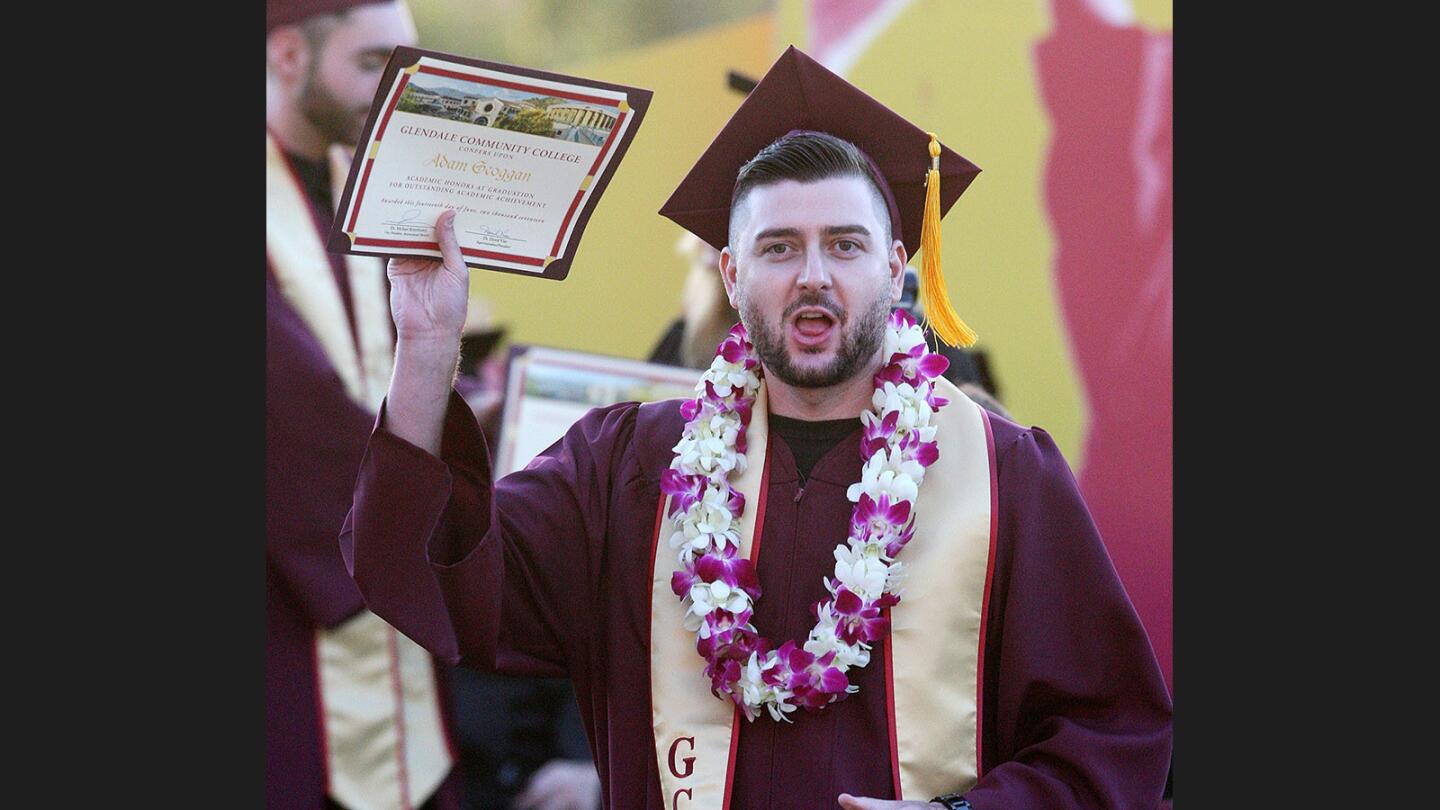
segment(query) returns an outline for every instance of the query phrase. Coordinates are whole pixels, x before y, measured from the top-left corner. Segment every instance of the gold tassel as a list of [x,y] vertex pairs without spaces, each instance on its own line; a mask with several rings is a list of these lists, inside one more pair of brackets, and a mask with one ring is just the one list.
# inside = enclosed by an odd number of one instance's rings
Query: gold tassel
[[977,339],[976,333],[962,321],[950,303],[941,268],[940,202],[939,193],[940,178],[939,163],[941,148],[935,133],[928,133],[930,137],[929,146],[931,165],[926,181],[926,195],[921,238],[922,262],[920,294],[926,321],[938,338],[952,346],[973,346]]

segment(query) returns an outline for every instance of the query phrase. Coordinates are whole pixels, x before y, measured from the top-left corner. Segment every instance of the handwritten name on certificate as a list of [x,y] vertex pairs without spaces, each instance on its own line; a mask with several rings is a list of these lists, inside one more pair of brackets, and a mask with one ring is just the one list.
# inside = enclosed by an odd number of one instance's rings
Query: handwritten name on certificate
[[353,162],[327,245],[332,252],[441,257],[432,227],[445,209],[456,210],[456,233],[465,262],[472,267],[560,279],[567,275],[586,223],[642,120],[652,94],[647,90],[410,48],[397,48],[390,58]]

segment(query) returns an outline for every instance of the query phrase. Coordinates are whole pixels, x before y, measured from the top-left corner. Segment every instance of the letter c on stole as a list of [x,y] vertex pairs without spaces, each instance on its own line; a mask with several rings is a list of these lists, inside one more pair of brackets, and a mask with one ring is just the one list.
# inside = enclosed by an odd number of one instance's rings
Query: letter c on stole
[[694,737],[679,737],[672,744],[669,750],[668,757],[668,766],[674,776],[681,779],[689,777],[693,771],[693,764],[695,757],[687,757],[683,758],[684,768],[683,774],[676,768],[676,749],[681,742],[688,742],[692,752],[694,748]]
[[672,810],[678,810],[678,800],[681,794],[683,793],[687,799],[693,802],[692,792],[691,788],[684,788],[677,790],[672,798]]

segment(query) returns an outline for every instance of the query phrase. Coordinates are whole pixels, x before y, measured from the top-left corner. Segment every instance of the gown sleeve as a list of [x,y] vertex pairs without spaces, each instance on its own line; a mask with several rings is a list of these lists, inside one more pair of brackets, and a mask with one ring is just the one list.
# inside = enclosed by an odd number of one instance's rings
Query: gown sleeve
[[349,506],[354,479],[374,416],[351,400],[315,338],[280,292],[272,276],[267,271],[266,382],[266,564],[313,624],[334,629],[365,606],[334,541]]
[[977,810],[1024,807],[1067,808],[1158,808],[1161,799],[1171,752],[1171,701],[1146,634],[1120,582],[1064,458],[1048,434],[1035,427],[1015,434],[1007,447],[999,447],[1000,541],[987,629],[982,776],[966,796]]
[[341,532],[341,549],[369,609],[446,662],[512,675],[559,677],[568,675],[572,662],[586,661],[590,630],[598,620],[599,571],[607,526],[612,472],[634,436],[636,402],[592,410],[525,468],[492,485],[490,454],[472,413],[460,395],[451,392],[439,459],[385,429],[383,404],[355,483],[353,506]]

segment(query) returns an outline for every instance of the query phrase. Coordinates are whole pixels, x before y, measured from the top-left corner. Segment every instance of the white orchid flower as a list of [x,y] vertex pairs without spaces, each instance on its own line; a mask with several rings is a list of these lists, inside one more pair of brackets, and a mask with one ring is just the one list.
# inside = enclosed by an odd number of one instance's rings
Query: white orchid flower
[[834,554],[837,560],[834,571],[836,581],[863,599],[876,599],[884,592],[887,578],[888,567],[883,561],[862,557],[850,557],[847,553],[850,549],[837,547]]
[[917,345],[925,343],[924,334],[918,325],[914,325],[901,329],[886,328],[885,332],[884,351],[882,359],[886,361],[896,353],[908,353]]
[[751,601],[748,593],[741,589],[731,587],[721,580],[710,583],[697,583],[691,587],[689,595],[693,603],[690,612],[702,616],[707,615],[716,609],[721,609],[737,614],[750,607]]
[[848,487],[847,498],[853,502],[858,502],[861,494],[867,494],[877,503],[882,495],[887,496],[892,504],[900,500],[914,501],[918,494],[918,479],[910,474],[918,469],[923,478],[923,468],[917,462],[901,462],[897,448],[891,448],[891,454],[887,455],[885,450],[877,450],[874,456],[862,467],[862,481]]
[[818,658],[833,651],[836,655],[831,664],[844,672],[853,666],[862,667],[868,665],[870,658],[870,651],[867,644],[851,645],[839,638],[836,631],[837,627],[836,617],[829,609],[822,609],[820,619],[810,633],[803,648]]
[[880,414],[887,414],[893,411],[898,412],[896,427],[897,433],[902,435],[911,429],[928,426],[934,413],[925,400],[930,388],[929,383],[922,383],[918,389],[908,383],[897,384],[886,382],[872,394],[872,404]]

